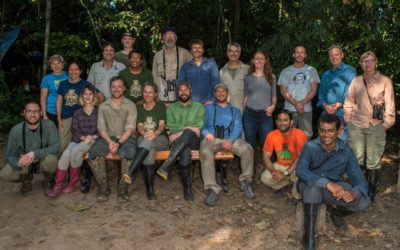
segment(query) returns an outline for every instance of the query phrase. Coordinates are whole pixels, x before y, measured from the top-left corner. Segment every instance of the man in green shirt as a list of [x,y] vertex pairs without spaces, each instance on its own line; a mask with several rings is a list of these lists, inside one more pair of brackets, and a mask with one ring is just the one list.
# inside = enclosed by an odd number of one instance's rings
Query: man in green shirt
[[149,82],[153,82],[153,77],[151,71],[142,66],[143,58],[142,53],[137,50],[132,50],[129,54],[130,66],[119,73],[119,77],[121,77],[125,83],[126,89],[124,92],[124,96],[128,98],[136,104],[138,105],[142,104],[143,100],[142,91],[143,93],[143,87],[145,83]]
[[157,172],[160,177],[166,180],[168,179],[168,173],[176,159],[179,155],[180,175],[183,186],[184,198],[188,201],[193,201],[192,184],[192,173],[191,150],[195,150],[199,149],[200,139],[200,130],[203,126],[205,113],[203,105],[191,100],[191,89],[189,83],[185,81],[178,82],[178,91],[179,101],[172,104],[167,108],[167,123],[170,130],[169,140],[172,145],[170,155]]
[[39,104],[35,102],[30,102],[25,105],[24,114],[25,121],[16,125],[11,129],[8,140],[6,152],[6,165],[0,170],[0,179],[7,181],[15,181],[20,180],[22,184],[20,191],[23,194],[27,193],[32,190],[32,185],[33,173],[42,172],[44,176],[43,182],[42,182],[45,193],[51,190],[51,180],[56,169],[58,160],[56,155],[60,145],[59,138],[55,124],[49,120],[41,120],[42,112]]

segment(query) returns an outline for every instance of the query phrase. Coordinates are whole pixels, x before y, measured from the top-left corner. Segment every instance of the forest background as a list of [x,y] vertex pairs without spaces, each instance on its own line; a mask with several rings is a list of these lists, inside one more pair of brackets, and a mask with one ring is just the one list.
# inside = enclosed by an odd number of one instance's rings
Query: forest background
[[[40,80],[43,74],[49,73],[43,60],[53,54],[61,54],[67,62],[78,59],[85,65],[85,74],[92,63],[101,60],[102,45],[107,42],[115,44],[117,51],[121,49],[120,35],[126,31],[131,31],[137,36],[135,47],[145,54],[148,67],[151,67],[152,57],[156,51],[162,48],[162,39],[160,31],[167,25],[174,26],[178,32],[178,45],[187,48],[191,38],[201,38],[205,43],[205,56],[215,58],[220,68],[226,63],[226,44],[231,41],[239,42],[242,46],[242,61],[249,62],[253,50],[260,48],[265,50],[269,53],[274,72],[277,76],[282,69],[292,63],[293,46],[299,42],[307,46],[307,63],[315,67],[321,73],[330,67],[326,49],[333,44],[341,44],[345,53],[345,62],[356,67],[359,73],[358,57],[367,50],[375,51],[379,61],[379,70],[393,79],[398,107],[399,107],[400,77],[400,1],[394,0],[210,0],[66,0],[0,0],[0,38],[6,32],[15,28],[20,28],[19,36],[2,60],[0,74],[0,131],[4,132],[21,119],[20,113],[24,104],[29,99],[39,99]],[[30,83],[30,93],[24,92],[23,83]]]

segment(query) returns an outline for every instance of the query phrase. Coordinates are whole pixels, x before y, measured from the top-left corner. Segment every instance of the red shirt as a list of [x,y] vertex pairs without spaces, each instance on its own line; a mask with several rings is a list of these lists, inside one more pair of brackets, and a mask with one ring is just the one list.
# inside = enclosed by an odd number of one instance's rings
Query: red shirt
[[268,135],[265,141],[264,148],[265,152],[273,153],[274,151],[277,155],[277,163],[284,166],[290,167],[300,154],[302,149],[304,145],[307,141],[307,137],[305,133],[301,130],[293,127],[290,131],[288,136],[283,135],[278,129],[271,131]]

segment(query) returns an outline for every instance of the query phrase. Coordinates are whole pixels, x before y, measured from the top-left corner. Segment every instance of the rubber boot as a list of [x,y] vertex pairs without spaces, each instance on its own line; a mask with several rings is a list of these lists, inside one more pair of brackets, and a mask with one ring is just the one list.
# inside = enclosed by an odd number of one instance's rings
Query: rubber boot
[[29,174],[22,174],[20,175],[21,179],[21,184],[22,184],[20,189],[20,193],[22,194],[26,194],[31,191],[32,191],[32,186],[33,174],[31,173],[27,173]]
[[220,176],[220,180],[221,186],[224,192],[226,193],[229,191],[229,187],[227,179],[227,168],[228,166],[226,161],[216,161],[216,164],[217,172],[219,172]]
[[79,167],[74,167],[76,168],[71,167],[70,170],[70,176],[68,185],[63,189],[63,193],[70,193],[74,191],[77,186],[78,188],[79,182],[79,180],[81,168]]
[[98,186],[98,189],[96,199],[97,202],[104,202],[108,200],[109,191],[107,183],[107,177],[104,157],[97,157],[97,158],[93,160],[89,160],[89,165]]
[[187,201],[192,201],[194,200],[193,196],[192,187],[192,164],[185,166],[180,165],[180,176],[183,188],[184,199]]
[[175,142],[172,147],[168,158],[157,171],[156,173],[163,179],[166,180],[168,180],[168,174],[170,171],[176,159],[180,153],[180,152],[186,148],[186,145],[182,142]]
[[43,170],[43,179],[41,183],[44,194],[47,195],[52,191],[53,183],[55,183],[55,173],[51,173],[45,172]]
[[62,187],[67,171],[68,170],[59,169],[57,168],[55,176],[55,182],[51,192],[47,193],[50,198],[56,198],[60,195],[62,191]]
[[373,202],[375,198],[377,188],[377,184],[379,179],[379,170],[378,169],[374,170],[367,170],[367,174],[368,178],[367,177],[369,189],[368,191],[368,195],[370,198],[371,202]]
[[142,173],[145,185],[147,198],[149,200],[154,200],[156,199],[155,194],[153,183],[154,172],[155,168],[155,164],[151,164],[153,165],[142,165]]
[[[124,202],[129,201],[128,192],[128,185],[123,179],[123,177],[122,176],[119,182],[118,187],[117,200],[119,203],[123,203]],[[132,163],[132,160],[122,159],[121,162],[121,173],[127,173]]]
[[303,246],[305,250],[313,250],[316,248],[315,235],[315,226],[317,218],[319,204],[309,203],[304,203],[304,231],[303,242]]
[[81,167],[81,174],[82,172],[81,179],[81,193],[85,193],[89,192],[91,184],[91,181],[92,173],[89,166],[87,161],[84,161]]
[[134,181],[133,178],[140,168],[141,165],[147,156],[149,152],[146,148],[137,148],[136,153],[129,168],[129,170],[122,175],[122,179],[125,183],[130,184]]

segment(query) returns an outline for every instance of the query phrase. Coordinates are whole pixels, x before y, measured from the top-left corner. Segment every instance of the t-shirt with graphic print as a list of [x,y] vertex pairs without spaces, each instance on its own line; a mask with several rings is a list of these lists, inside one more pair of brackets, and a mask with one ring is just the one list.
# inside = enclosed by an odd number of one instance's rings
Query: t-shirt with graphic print
[[[304,99],[309,93],[311,89],[311,83],[315,82],[319,84],[320,80],[318,73],[315,68],[306,64],[302,67],[298,68],[291,65],[282,70],[278,80],[278,86],[286,86],[288,92],[296,101],[300,101]],[[295,107],[287,100],[285,100],[284,108],[291,112],[296,112]],[[304,112],[312,112],[311,100],[310,102],[306,103],[304,107]]]
[[[154,131],[158,129],[160,120],[164,120],[165,124],[166,122],[166,108],[164,104],[159,102],[158,101],[152,110],[148,110],[144,109],[143,105],[138,106],[138,112],[137,123],[143,123],[144,131]],[[167,135],[165,131],[165,128],[161,134],[162,135],[167,136]]]
[[[74,115],[72,114],[81,107],[79,103],[79,96],[81,91],[84,87],[88,85],[93,85],[89,82],[84,80],[81,80],[75,83],[72,83],[68,80],[66,80],[61,82],[57,91],[57,94],[62,96],[63,98],[61,112],[61,118],[64,119],[70,118]],[[98,92],[97,88],[96,91]]]
[[288,136],[284,136],[281,131],[277,129],[272,131],[268,134],[264,144],[264,151],[270,153],[276,152],[277,157],[277,163],[283,166],[290,167],[293,163],[299,156],[304,145],[307,141],[307,137],[303,131],[299,129],[295,128],[291,128]]
[[124,92],[124,96],[126,97],[135,103],[139,102],[139,101],[143,100],[142,91],[143,93],[143,87],[145,83],[149,82],[153,83],[153,79],[152,72],[146,68],[142,68],[141,72],[138,74],[133,74],[128,67],[119,73],[119,77],[121,77],[125,83],[126,89]]

